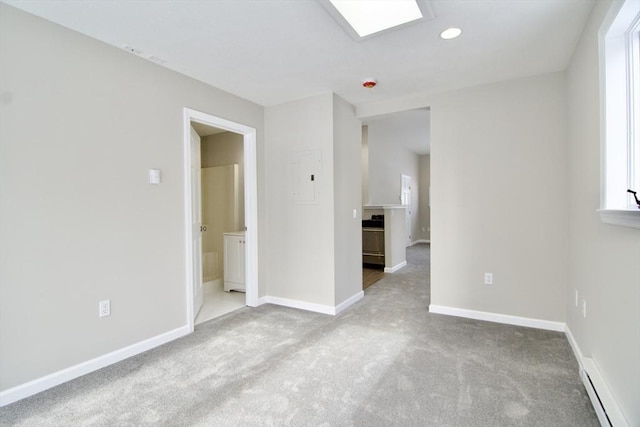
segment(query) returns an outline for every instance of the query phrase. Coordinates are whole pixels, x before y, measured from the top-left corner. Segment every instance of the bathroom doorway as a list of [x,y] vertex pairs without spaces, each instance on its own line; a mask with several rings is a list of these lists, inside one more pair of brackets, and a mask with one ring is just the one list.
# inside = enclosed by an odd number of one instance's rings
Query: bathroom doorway
[[243,289],[237,286],[232,289],[225,289],[225,278],[229,278],[225,261],[229,255],[225,249],[225,241],[230,233],[242,235],[245,229],[244,198],[244,142],[241,134],[197,123],[191,123],[194,129],[200,137],[201,185],[202,264],[203,302],[196,315],[195,324],[199,324],[246,306],[246,297]]
[[[257,193],[256,146],[255,129],[193,110],[184,108],[185,184],[185,213],[187,289],[187,321],[193,331],[195,324],[247,305],[257,306]],[[242,233],[242,255],[241,274],[243,282],[241,289],[237,286],[224,292],[224,251],[220,242],[225,232]]]

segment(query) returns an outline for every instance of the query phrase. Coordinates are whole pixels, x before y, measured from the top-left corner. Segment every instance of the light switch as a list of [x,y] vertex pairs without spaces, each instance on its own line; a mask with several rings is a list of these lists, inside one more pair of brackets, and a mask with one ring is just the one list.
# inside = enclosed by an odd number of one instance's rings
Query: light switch
[[149,180],[150,184],[160,184],[161,180],[160,171],[159,169],[150,169],[149,172]]
[[357,209],[353,209],[353,219],[356,219],[357,217]]

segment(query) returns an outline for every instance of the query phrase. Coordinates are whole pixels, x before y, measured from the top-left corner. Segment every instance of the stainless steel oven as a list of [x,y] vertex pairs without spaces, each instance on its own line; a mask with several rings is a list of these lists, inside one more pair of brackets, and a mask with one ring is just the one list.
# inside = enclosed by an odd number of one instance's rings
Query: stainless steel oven
[[384,228],[384,218],[377,218],[370,220],[363,220],[362,235],[363,264],[369,264],[379,266],[385,266],[385,251]]

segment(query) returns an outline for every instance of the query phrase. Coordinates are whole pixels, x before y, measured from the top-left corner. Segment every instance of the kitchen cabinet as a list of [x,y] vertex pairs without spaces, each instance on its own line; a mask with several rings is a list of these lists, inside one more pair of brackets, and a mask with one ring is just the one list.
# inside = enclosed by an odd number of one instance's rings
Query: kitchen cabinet
[[363,225],[371,221],[367,218],[383,217],[383,239],[379,239],[384,247],[384,259],[380,261],[384,263],[384,273],[392,273],[402,268],[407,265],[406,258],[406,244],[407,240],[406,223],[406,206],[402,205],[367,205],[363,207]]

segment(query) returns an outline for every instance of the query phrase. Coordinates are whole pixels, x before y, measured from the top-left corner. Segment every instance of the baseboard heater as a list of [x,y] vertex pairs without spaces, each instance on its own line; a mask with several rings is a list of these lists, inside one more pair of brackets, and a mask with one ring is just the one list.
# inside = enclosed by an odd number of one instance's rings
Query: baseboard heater
[[605,408],[591,379],[589,375],[586,370],[582,369],[581,374],[582,380],[586,389],[599,420],[602,426],[612,427],[612,425]]
[[603,382],[601,374],[592,359],[584,358],[583,365],[580,370],[580,376],[588,394],[600,423],[604,427],[628,427],[629,425],[619,408],[605,383]]

